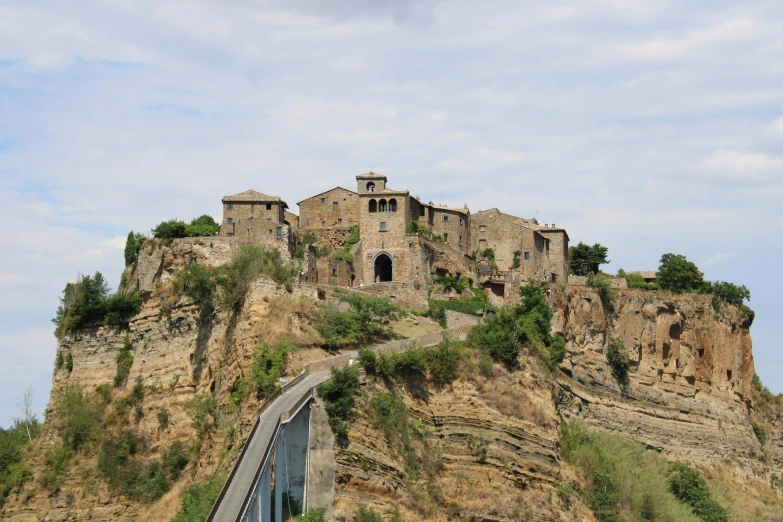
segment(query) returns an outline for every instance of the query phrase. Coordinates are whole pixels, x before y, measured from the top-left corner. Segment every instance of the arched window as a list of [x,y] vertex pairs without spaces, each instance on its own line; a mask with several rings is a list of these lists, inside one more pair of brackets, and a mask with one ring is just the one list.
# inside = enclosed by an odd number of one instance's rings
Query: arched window
[[375,192],[375,186],[374,182],[368,182],[366,186],[366,188],[367,192]]
[[389,212],[396,212],[397,204],[396,200],[394,199],[390,199],[388,204],[388,208]]
[[379,212],[386,212],[387,210],[387,202],[385,199],[381,199],[379,202]]
[[369,212],[373,213],[377,212],[377,204],[376,200],[372,199],[369,202]]

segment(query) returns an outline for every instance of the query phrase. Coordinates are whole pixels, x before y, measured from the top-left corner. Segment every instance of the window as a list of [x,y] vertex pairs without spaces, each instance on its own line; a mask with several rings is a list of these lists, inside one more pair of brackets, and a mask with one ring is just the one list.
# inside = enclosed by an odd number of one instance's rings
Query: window
[[463,220],[461,217],[459,220],[459,225],[462,226],[463,224]]
[[525,252],[524,254],[524,258],[527,260],[531,259],[530,258],[530,252]]
[[322,220],[321,223],[322,226],[326,226],[326,221],[324,220]]
[[234,237],[234,233],[227,233],[227,237]]
[[369,208],[368,208],[370,213],[374,213],[377,212],[377,204],[376,200],[372,199],[369,202]]
[[383,221],[379,223],[379,231],[387,231],[387,223],[384,221]]
[[251,205],[251,214],[255,213],[254,212],[254,206],[256,205],[252,204]]
[[272,204],[267,203],[266,206],[266,210],[271,210],[272,208]]
[[485,232],[486,230],[486,225],[481,225],[479,228],[479,229],[481,232]]
[[233,225],[233,218],[228,218],[227,220],[227,224],[229,225]]
[[372,182],[368,182],[366,186],[367,193],[368,192],[375,192],[375,184]]
[[338,210],[339,208],[338,202],[333,202],[333,210]]
[[270,228],[269,231],[270,236],[273,232],[273,229]]
[[336,276],[337,275],[337,271],[336,268],[332,268],[331,270],[332,276]]
[[395,212],[397,204],[395,199],[391,199],[390,201],[389,199],[388,208],[389,212]]
[[443,235],[444,243],[448,243],[448,233],[444,233]]
[[227,210],[233,210],[233,203],[228,203],[227,206]]
[[386,212],[387,210],[387,203],[385,199],[381,199],[379,202],[379,212]]
[[479,249],[483,251],[484,249],[485,251],[486,247],[487,243],[485,239],[480,239],[479,242]]
[[282,227],[277,227],[276,229],[277,237],[280,238],[282,237]]
[[322,204],[325,203],[325,199],[327,198],[323,197],[319,199],[321,200],[320,201]]
[[425,216],[425,207],[422,205],[421,204],[419,208],[420,212],[420,216]]
[[448,222],[448,216],[446,215],[444,215],[442,221],[444,222]]
[[342,224],[342,218],[338,218],[338,224]]
[[462,236],[459,236],[459,246],[462,247]]

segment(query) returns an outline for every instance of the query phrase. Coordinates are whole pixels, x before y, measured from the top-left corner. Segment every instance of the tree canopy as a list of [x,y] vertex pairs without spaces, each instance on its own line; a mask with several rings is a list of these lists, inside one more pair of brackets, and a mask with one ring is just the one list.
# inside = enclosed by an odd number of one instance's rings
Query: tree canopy
[[189,225],[182,221],[177,219],[173,219],[162,222],[152,229],[152,234],[154,238],[168,239],[172,239],[188,237],[200,237],[215,236],[219,231],[219,226],[215,220],[209,215],[203,215],[192,220]]
[[704,282],[702,274],[696,265],[692,262],[688,261],[684,255],[680,255],[668,253],[661,257],[659,269],[657,273],[657,283],[661,289],[668,290],[677,293],[698,290]]
[[581,242],[577,245],[569,248],[569,273],[581,276],[586,276],[592,273],[598,273],[601,264],[606,264],[610,262],[607,258],[608,248],[597,243],[591,246]]

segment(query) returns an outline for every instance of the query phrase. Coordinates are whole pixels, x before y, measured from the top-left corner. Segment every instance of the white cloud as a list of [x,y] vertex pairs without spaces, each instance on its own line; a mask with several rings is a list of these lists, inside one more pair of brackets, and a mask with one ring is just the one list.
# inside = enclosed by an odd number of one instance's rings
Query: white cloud
[[717,253],[711,256],[698,264],[702,268],[711,267],[716,265],[723,264],[730,260],[735,255],[732,253]]
[[698,164],[698,168],[708,179],[750,184],[779,182],[783,181],[783,158],[769,156],[764,154],[740,152],[736,150],[720,149],[701,159]]

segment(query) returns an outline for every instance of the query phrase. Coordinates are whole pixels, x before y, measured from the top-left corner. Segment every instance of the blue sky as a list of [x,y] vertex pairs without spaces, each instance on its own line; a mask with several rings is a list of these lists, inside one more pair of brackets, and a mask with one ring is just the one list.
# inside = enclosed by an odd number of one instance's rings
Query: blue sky
[[123,264],[122,250],[128,230],[145,231],[163,219],[220,213],[220,196],[252,188],[295,202],[338,184],[352,189],[355,175],[373,168],[422,198],[481,210],[492,207],[566,227],[573,241],[600,242],[610,248],[608,271],[655,268],[662,253],[681,253],[697,263],[708,277],[748,285],[757,315],[752,331],[757,372],[774,391],[783,393],[783,359],[777,338],[783,282],[777,271],[783,248],[783,6],[779,1],[704,1],[590,0],[571,2],[333,0],[212,2],[103,0],[71,2],[5,0],[0,7],[0,220],[0,378],[6,385],[0,400],[0,425],[9,425],[25,387],[33,387],[39,414],[48,399],[56,343],[50,323],[63,285],[81,273],[103,272],[116,286]]

